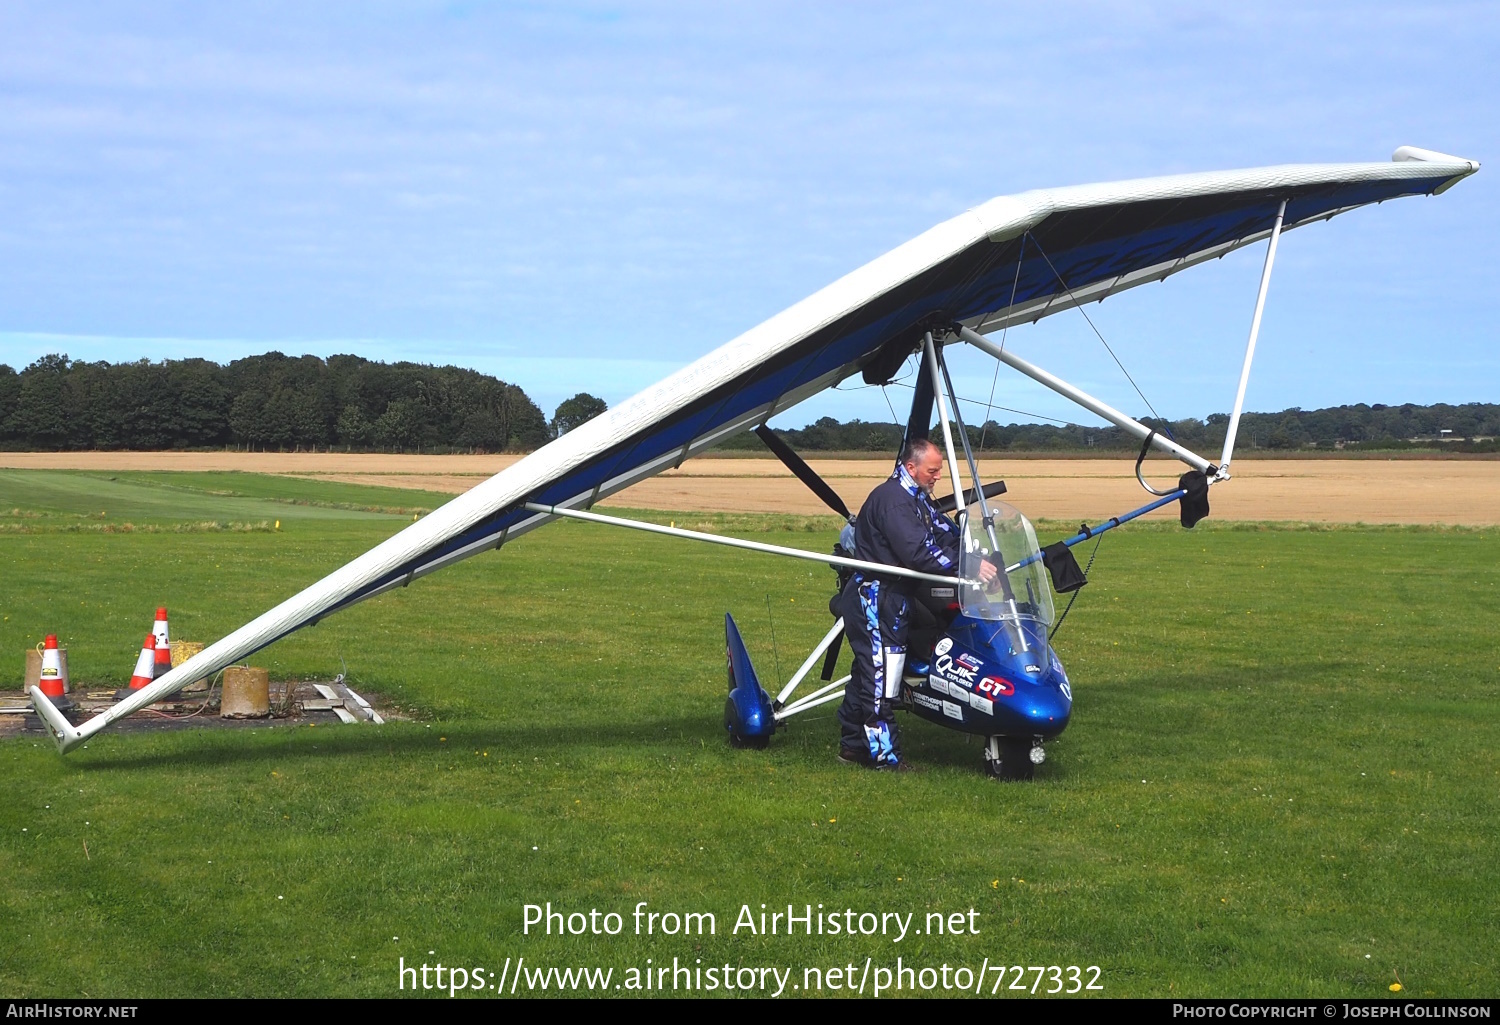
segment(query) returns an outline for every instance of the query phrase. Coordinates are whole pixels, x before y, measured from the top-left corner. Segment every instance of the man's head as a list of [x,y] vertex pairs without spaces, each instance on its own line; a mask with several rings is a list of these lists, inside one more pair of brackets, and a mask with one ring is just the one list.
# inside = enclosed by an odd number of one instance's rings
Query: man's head
[[930,494],[942,474],[944,460],[939,448],[928,439],[916,439],[905,443],[899,459],[909,474],[922,489]]

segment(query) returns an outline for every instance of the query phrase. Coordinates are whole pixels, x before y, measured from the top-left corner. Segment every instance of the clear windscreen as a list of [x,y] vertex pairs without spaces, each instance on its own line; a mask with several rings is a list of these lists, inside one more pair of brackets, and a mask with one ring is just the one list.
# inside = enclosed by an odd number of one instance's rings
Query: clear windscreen
[[961,525],[966,530],[960,575],[966,580],[978,581],[981,577],[981,563],[987,559],[1009,569],[982,586],[962,585],[959,593],[962,613],[976,619],[1013,623],[1012,646],[1016,651],[1036,649],[1040,637],[1041,654],[1045,654],[1046,637],[1055,616],[1050,585],[1032,525],[1019,510],[1003,502],[990,502],[991,523],[987,525],[980,505],[972,505],[963,513]]

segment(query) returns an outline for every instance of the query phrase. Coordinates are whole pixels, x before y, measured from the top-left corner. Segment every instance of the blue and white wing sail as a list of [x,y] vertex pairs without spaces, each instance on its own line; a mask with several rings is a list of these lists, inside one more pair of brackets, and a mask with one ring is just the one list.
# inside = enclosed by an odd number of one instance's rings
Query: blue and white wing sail
[[263,614],[76,730],[48,716],[64,750],[117,719],[350,604],[507,542],[552,518],[525,510],[525,502],[583,508],[663,470],[857,373],[884,382],[918,345],[924,325],[958,321],[983,333],[1016,321],[1033,320],[1172,274],[1266,237],[1281,200],[1287,201],[1284,231],[1385,199],[1439,193],[1479,168],[1476,162],[1403,146],[1391,162],[1279,166],[1040,190],[994,199],[937,226],[840,279],[651,387],[528,456]]

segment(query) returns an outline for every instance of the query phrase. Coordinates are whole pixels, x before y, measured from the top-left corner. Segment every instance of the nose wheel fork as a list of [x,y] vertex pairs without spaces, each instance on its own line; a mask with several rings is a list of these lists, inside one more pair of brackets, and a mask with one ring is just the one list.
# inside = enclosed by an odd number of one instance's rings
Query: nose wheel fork
[[999,736],[992,736],[987,739],[984,751],[984,763],[987,776],[993,779],[1005,781],[1021,781],[1033,779],[1035,768],[1046,759],[1041,739],[1034,739]]

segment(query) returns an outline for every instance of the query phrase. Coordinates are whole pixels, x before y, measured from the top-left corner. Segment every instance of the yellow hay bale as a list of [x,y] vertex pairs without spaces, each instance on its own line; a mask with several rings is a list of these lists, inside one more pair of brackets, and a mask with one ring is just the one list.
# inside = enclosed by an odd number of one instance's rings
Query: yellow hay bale
[[[204,644],[199,642],[178,640],[169,642],[171,661],[171,666],[175,668],[203,650]],[[207,677],[190,682],[183,690],[189,692],[202,692],[208,690],[209,682]]]

